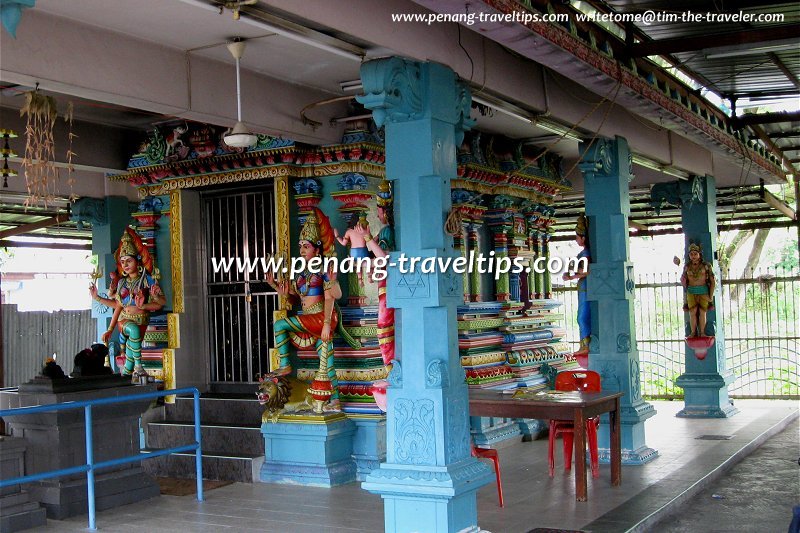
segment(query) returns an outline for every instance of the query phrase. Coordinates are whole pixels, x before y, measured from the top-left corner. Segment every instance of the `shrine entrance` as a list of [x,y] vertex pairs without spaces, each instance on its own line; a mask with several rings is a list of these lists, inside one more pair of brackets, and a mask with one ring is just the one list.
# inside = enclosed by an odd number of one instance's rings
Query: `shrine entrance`
[[264,281],[261,258],[275,252],[274,198],[271,185],[256,188],[216,189],[202,193],[203,218],[206,248],[206,279],[210,352],[210,383],[213,392],[242,392],[236,384],[256,384],[260,375],[269,371],[269,351],[273,343],[273,312],[278,306],[277,296]]

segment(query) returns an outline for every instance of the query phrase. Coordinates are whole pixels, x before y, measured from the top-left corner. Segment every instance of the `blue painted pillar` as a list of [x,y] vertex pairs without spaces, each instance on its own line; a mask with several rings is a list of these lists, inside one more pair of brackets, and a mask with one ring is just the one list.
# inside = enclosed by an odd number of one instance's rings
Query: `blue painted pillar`
[[[78,200],[73,204],[71,218],[79,223],[90,223],[92,227],[92,254],[98,256],[98,265],[102,272],[103,276],[97,280],[98,293],[106,297],[110,281],[109,275],[116,269],[114,254],[125,229],[132,221],[131,213],[136,210],[136,203],[129,202],[127,198],[119,196],[111,196],[102,199],[85,197]],[[96,318],[97,332],[96,339],[99,343],[102,335],[108,328],[112,315],[112,310],[96,302],[92,302],[92,316]],[[118,334],[114,332],[111,339],[116,340]],[[113,357],[110,365],[114,368]]]
[[[686,372],[676,380],[676,385],[684,389],[685,408],[676,415],[680,417],[703,418],[722,418],[731,416],[738,412],[729,401],[727,387],[735,378],[732,372],[726,369],[725,340],[723,321],[721,315],[721,280],[717,252],[716,198],[715,181],[713,177],[695,177],[691,180],[678,182],[681,191],[682,221],[685,239],[686,256],[688,259],[688,248],[691,243],[699,244],[702,249],[703,261],[711,263],[717,283],[713,297],[717,307],[707,312],[707,325],[705,334],[715,337],[715,343],[708,349],[705,359],[701,360],[695,356],[694,350],[686,346]],[[688,332],[689,317],[687,313],[686,320]]]
[[[630,212],[629,183],[633,176],[631,155],[625,138],[617,137],[613,140],[599,138],[587,149],[587,143],[581,143],[580,151],[584,154],[580,167],[584,174],[586,213],[588,219],[591,260],[587,282],[588,299],[590,303],[592,330],[589,359],[589,368],[601,373],[603,390],[623,391],[621,425],[623,464],[642,464],[656,458],[658,453],[645,444],[645,420],[655,414],[655,409],[641,398],[639,359],[636,343],[633,308],[634,302],[634,277],[633,266],[629,259],[628,219]],[[599,435],[600,458],[606,463],[609,459],[609,424],[602,424]]]
[[[385,530],[391,532],[477,532],[476,490],[494,479],[490,467],[471,457],[468,418],[468,394],[457,346],[456,307],[462,300],[462,276],[449,271],[428,273],[402,271],[390,263],[387,286],[389,306],[396,308],[398,354],[389,378],[387,422],[387,460],[369,474],[362,488],[382,495],[385,507]],[[361,73],[365,95],[357,99],[372,111],[376,124],[386,126],[386,176],[394,181],[396,230],[399,254],[392,254],[392,262],[405,258],[431,258],[456,257],[451,238],[443,230],[444,220],[451,207],[450,180],[456,176],[456,149],[470,125],[469,113],[471,99],[468,89],[457,81],[454,72],[445,66],[392,57],[363,63]]]

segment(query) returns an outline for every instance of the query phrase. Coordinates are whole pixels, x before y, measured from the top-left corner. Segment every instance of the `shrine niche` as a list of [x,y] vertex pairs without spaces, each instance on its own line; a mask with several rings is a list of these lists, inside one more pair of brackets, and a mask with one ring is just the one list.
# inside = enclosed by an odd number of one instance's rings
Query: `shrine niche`
[[[270,212],[275,227],[263,249],[273,249],[270,255],[288,260],[297,254],[297,240],[310,212],[318,210],[328,218],[338,238],[334,245],[339,259],[355,259],[367,249],[369,258],[377,257],[372,246],[387,227],[386,210],[393,186],[385,178],[383,140],[363,124],[352,124],[338,145],[310,146],[281,138],[260,136],[257,145],[248,149],[231,149],[222,142],[223,127],[178,122],[152,131],[131,160],[127,174],[112,179],[129,181],[144,200],[137,218],[141,236],[156,243],[170,312],[164,325],[149,333],[151,372],[171,387],[181,384],[181,376],[175,374],[175,359],[191,357],[195,365],[205,365],[202,352],[180,350],[179,324],[198,310],[186,305],[185,268],[181,261],[183,243],[199,239],[185,232],[202,232],[205,220],[184,220],[181,190],[268,190],[274,197]],[[447,229],[457,250],[473,269],[453,278],[462,281],[463,304],[458,307],[459,352],[469,388],[547,388],[547,372],[576,366],[564,337],[562,303],[553,299],[549,275],[538,272],[480,273],[477,264],[479,254],[532,264],[538,259],[547,259],[555,212],[552,206],[554,197],[571,186],[561,175],[561,158],[525,142],[468,132],[458,153],[457,175],[451,180],[452,207]],[[381,318],[381,286],[367,269],[339,275],[342,296],[338,301],[337,323],[350,342],[339,333],[333,337],[333,366],[338,384],[340,414],[355,423],[354,454],[358,479],[362,479],[383,460],[385,449],[379,436],[385,425],[385,415],[378,403],[389,385],[393,354],[387,357],[383,350],[394,343],[394,325]],[[259,313],[266,339],[247,341],[268,365],[261,367],[262,376],[279,368],[272,325],[288,316],[288,302],[255,280],[250,287],[261,287],[244,306],[259,306],[271,297],[275,301]],[[520,434],[533,439],[543,426],[537,420],[475,419],[470,430],[475,444],[486,446]],[[314,345],[291,349],[292,379],[311,383],[320,366]],[[297,423],[304,415],[271,408],[266,424]],[[244,372],[238,384],[258,390],[258,380]],[[155,224],[159,215],[168,215],[169,228]],[[402,250],[402,242],[395,242],[388,250]],[[335,417],[311,414],[332,423]],[[166,339],[167,346],[155,344]]]
[[[547,373],[576,366],[569,344],[565,342],[564,315],[559,310],[561,302],[553,299],[550,274],[535,271],[534,263],[549,258],[549,241],[555,219],[554,196],[571,187],[561,174],[561,157],[532,145],[502,137],[473,132],[467,134],[458,154],[458,177],[452,180],[452,199],[455,216],[451,215],[448,228],[461,255],[473,263],[473,272],[463,276],[464,304],[458,307],[459,349],[469,388],[481,389],[509,389],[527,387],[533,390],[549,388]],[[472,422],[472,435],[476,444],[486,446],[522,433],[526,437],[534,438],[541,427],[538,421],[482,418]],[[527,266],[522,272],[480,276],[475,262],[480,254],[517,261]]]

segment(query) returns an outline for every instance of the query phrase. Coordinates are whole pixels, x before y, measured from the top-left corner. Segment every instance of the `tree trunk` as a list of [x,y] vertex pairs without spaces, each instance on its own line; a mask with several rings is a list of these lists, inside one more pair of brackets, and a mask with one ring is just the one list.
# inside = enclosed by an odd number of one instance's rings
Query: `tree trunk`
[[[763,228],[756,231],[753,247],[748,257],[744,271],[745,275],[752,275],[755,269],[759,265],[761,255],[766,241],[770,231],[770,228]],[[742,294],[741,289],[746,286],[737,284],[731,287],[731,299],[737,304]]]
[[729,273],[730,267],[736,255],[754,234],[754,230],[741,230],[736,233],[729,245],[723,247],[722,253],[719,261],[722,278],[727,280]]

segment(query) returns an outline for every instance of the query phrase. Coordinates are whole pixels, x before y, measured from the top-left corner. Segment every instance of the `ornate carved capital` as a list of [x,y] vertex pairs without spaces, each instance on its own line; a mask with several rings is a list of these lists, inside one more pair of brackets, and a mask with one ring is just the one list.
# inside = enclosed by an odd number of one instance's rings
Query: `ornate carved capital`
[[584,153],[581,161],[578,165],[581,171],[587,174],[609,176],[613,169],[614,146],[611,140],[602,138],[598,138]]
[[696,176],[688,180],[684,180],[666,183],[655,184],[651,189],[651,199],[650,204],[659,215],[660,210],[667,205],[672,205],[678,207],[689,207],[694,203],[701,204],[705,202],[704,184],[705,178]]
[[423,112],[423,87],[421,81],[422,74],[419,63],[396,57],[368,61],[361,66],[361,78],[365,94],[355,98],[367,108],[373,111],[373,118],[379,127],[388,122],[402,121],[419,118]]
[[469,131],[476,124],[476,120],[470,118],[471,104],[471,93],[467,85],[459,81],[456,84],[456,102],[455,143],[457,147],[461,145],[463,141],[465,132]]
[[103,225],[108,223],[108,220],[105,199],[97,198],[84,197],[75,201],[71,207],[71,211],[70,220],[78,222],[79,224],[86,223],[93,225]]

